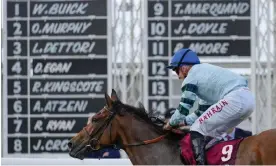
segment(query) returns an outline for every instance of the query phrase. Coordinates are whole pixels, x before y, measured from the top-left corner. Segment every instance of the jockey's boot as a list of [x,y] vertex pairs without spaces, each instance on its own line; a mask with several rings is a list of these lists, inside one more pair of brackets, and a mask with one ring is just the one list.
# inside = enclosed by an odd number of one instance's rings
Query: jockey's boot
[[199,165],[204,165],[206,164],[205,157],[205,137],[201,134],[195,131],[191,131],[190,134],[191,132],[191,138],[194,155],[198,166]]

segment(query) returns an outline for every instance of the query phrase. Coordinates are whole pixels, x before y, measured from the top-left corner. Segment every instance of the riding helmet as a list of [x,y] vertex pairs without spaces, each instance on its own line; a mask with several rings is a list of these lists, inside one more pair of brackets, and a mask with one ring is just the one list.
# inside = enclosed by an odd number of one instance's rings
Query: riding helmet
[[167,68],[172,69],[185,65],[189,65],[200,64],[200,61],[197,55],[197,53],[187,48],[183,48],[183,49],[178,50],[173,56],[171,60],[171,62],[169,66],[167,66]]

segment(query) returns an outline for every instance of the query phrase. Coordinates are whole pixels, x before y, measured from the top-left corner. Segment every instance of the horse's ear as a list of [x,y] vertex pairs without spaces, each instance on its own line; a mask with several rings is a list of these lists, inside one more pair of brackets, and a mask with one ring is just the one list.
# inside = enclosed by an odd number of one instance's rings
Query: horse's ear
[[112,106],[112,100],[106,92],[105,94],[105,98],[107,106],[110,107]]
[[138,104],[139,108],[143,109],[144,111],[145,109],[144,105],[140,102],[138,102]]
[[115,90],[113,89],[112,88],[111,99],[114,101],[119,101],[119,99]]

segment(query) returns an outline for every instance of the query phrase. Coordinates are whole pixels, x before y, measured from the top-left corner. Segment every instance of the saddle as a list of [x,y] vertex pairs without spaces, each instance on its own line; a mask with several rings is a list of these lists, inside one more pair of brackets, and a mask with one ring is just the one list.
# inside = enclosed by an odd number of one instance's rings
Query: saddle
[[[206,153],[206,161],[208,165],[234,165],[238,149],[240,144],[243,140],[243,138],[239,138],[241,139],[236,139],[228,141],[224,141],[214,142],[211,144],[207,144],[205,153]],[[183,164],[187,165],[196,165],[196,162],[192,148],[192,144],[190,140],[190,133],[187,133],[179,143],[181,151],[181,157]],[[211,141],[209,140],[213,138],[208,138],[207,142],[208,141]]]

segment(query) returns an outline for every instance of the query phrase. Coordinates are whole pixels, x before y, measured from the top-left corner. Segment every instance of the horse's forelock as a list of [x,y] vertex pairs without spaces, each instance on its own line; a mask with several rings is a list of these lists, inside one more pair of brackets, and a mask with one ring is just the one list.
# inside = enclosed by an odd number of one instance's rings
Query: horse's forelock
[[102,116],[102,110],[98,111],[100,112],[94,113],[89,115],[87,123],[88,124],[92,122],[92,119],[96,119],[96,120],[101,118],[105,118]]
[[90,114],[88,118],[87,125],[91,123],[92,121],[92,119],[95,114]]

